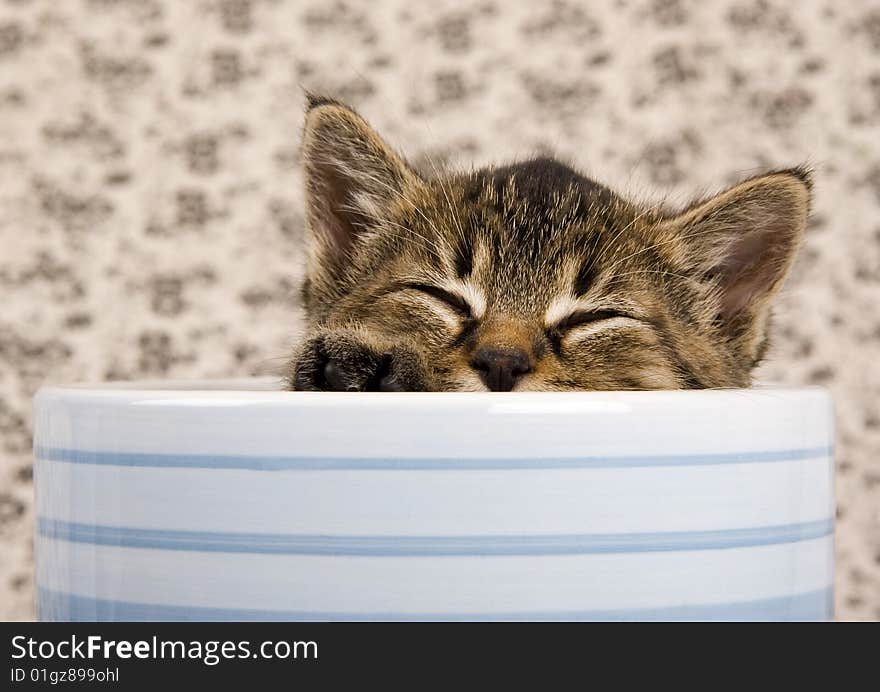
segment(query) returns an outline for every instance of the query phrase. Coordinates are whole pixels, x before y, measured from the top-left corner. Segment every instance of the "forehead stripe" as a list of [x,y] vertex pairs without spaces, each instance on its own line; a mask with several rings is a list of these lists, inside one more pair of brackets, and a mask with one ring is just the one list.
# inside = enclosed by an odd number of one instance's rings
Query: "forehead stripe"
[[573,291],[575,296],[579,297],[585,295],[592,286],[595,280],[595,272],[592,260],[585,260],[579,268],[574,281]]
[[460,243],[455,247],[454,266],[457,278],[463,279],[470,275],[473,270],[473,246],[471,237],[463,234]]

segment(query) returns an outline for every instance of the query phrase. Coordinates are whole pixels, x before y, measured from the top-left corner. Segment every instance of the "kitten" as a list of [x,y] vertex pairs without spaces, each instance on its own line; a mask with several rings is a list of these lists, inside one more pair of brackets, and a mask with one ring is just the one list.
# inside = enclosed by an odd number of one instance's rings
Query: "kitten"
[[291,365],[288,378],[291,389],[347,391],[524,391],[684,389],[749,386],[750,373],[766,351],[770,304],[788,271],[804,231],[810,199],[810,172],[800,167],[755,177],[675,213],[632,203],[552,158],[541,158],[501,167],[429,177],[414,170],[352,109],[329,99],[310,96],[303,141],[310,247],[303,297],[309,330]]

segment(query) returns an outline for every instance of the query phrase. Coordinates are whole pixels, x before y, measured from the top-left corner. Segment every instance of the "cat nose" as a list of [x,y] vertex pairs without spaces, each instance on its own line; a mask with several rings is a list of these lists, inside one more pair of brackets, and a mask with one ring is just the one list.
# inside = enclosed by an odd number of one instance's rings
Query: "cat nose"
[[470,365],[479,372],[482,379],[488,388],[492,391],[511,391],[521,377],[532,370],[531,360],[526,351],[518,348],[488,347],[482,347],[475,354]]

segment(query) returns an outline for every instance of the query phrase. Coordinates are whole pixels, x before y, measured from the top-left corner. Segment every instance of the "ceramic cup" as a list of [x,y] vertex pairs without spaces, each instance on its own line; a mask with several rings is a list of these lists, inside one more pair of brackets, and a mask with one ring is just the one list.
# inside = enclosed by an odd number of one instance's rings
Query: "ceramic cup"
[[685,619],[820,620],[832,618],[833,528],[833,423],[830,396],[821,388],[700,391],[542,393],[290,393],[268,379],[204,382],[145,382],[43,388],[35,399],[36,562],[39,618],[46,620],[672,620]]

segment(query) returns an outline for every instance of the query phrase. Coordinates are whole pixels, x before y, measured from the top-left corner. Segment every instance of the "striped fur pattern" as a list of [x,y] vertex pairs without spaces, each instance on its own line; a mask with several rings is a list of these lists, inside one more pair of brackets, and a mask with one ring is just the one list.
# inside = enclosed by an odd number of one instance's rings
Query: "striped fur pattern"
[[767,348],[771,302],[786,276],[802,238],[809,209],[811,176],[804,167],[772,171],[677,211],[633,202],[550,157],[465,172],[417,171],[387,145],[355,111],[333,100],[312,96],[307,113],[303,143],[311,253],[303,293],[309,328],[289,367],[289,387],[300,390],[415,391],[671,389],[745,387]]

